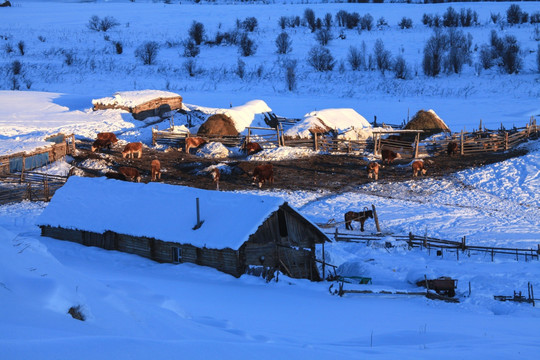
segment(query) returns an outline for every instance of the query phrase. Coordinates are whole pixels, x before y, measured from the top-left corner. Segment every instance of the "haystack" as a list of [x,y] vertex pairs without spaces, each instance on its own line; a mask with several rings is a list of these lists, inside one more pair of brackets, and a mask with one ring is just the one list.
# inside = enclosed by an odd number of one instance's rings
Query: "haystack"
[[426,138],[438,133],[445,132],[451,132],[449,128],[439,116],[432,110],[424,111],[426,110],[419,110],[409,122],[405,125],[404,129],[409,130],[425,130],[421,135],[421,139]]
[[232,136],[236,136],[239,134],[236,128],[232,119],[224,114],[214,114],[209,117],[200,127],[197,133],[199,135],[211,135]]

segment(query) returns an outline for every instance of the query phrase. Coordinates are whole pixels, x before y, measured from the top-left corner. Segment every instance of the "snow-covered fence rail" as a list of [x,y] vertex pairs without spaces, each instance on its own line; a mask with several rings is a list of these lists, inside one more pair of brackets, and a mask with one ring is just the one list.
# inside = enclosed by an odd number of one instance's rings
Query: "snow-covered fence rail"
[[37,201],[49,201],[53,194],[58,189],[66,182],[67,177],[63,176],[47,174],[36,172],[29,171],[22,173],[5,174],[0,176],[0,204],[24,200]]
[[[459,241],[454,241],[424,236],[413,235],[411,232],[409,235],[392,235],[392,238],[406,242],[410,248],[415,248],[425,249],[431,254],[432,249],[436,250],[438,256],[444,256],[444,251],[454,253],[458,261],[461,253],[469,256],[476,253],[483,253],[491,257],[491,261],[494,261],[495,255],[506,255],[514,257],[518,262],[521,257],[526,261],[534,259],[540,260],[540,243],[537,249],[514,248],[498,247],[493,247],[470,245],[466,244],[466,236]],[[382,235],[374,234],[370,235],[341,233],[337,230],[333,233],[327,233],[327,235],[332,235],[335,241],[359,243],[370,243],[375,240],[379,242],[385,237]]]

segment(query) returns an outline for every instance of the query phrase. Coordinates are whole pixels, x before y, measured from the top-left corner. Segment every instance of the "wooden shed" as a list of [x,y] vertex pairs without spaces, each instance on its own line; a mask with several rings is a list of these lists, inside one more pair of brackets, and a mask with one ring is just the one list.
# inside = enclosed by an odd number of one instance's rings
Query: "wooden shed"
[[132,113],[133,117],[138,120],[143,120],[149,117],[158,116],[162,116],[170,111],[182,109],[182,97],[177,94],[163,91],[147,90],[135,91],[117,92],[113,97],[109,97],[93,100],[93,110],[120,109]]
[[72,175],[63,188],[59,189],[37,222],[44,236],[76,242],[85,245],[135,254],[160,262],[182,263],[187,262],[214,268],[237,277],[247,272],[257,271],[271,274],[278,269],[290,277],[321,280],[316,264],[315,245],[328,240],[327,236],[317,227],[281,199],[273,197],[212,191],[158,183],[140,184],[101,178],[80,178]]

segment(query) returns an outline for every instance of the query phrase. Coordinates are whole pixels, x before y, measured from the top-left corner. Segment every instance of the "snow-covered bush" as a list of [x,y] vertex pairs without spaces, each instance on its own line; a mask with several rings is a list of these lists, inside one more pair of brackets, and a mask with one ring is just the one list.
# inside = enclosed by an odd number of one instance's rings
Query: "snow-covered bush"
[[483,69],[490,69],[494,64],[493,50],[491,46],[485,44],[480,47],[479,56],[479,62]]
[[286,54],[292,51],[292,41],[289,36],[286,32],[281,32],[277,37],[275,41],[276,47],[277,48],[276,52],[279,54]]
[[19,41],[17,44],[17,46],[19,50],[20,55],[23,56],[25,53],[25,45],[24,41]]
[[195,59],[190,58],[185,61],[184,60],[183,66],[186,71],[190,77],[194,77],[196,75],[201,72],[196,63]]
[[532,24],[536,24],[540,23],[540,12],[535,12],[530,15],[530,23]]
[[320,29],[316,31],[315,37],[317,41],[320,45],[325,46],[329,43],[330,40],[332,40],[332,35],[330,30],[326,29]]
[[465,9],[462,8],[459,15],[460,19],[460,25],[464,27],[468,27],[479,24],[478,23],[478,13],[469,8]]
[[332,26],[332,15],[329,13],[327,13],[324,18],[324,24],[325,28],[330,29]]
[[424,55],[422,64],[423,70],[425,75],[433,77],[437,76],[441,71],[441,66],[444,53],[448,45],[448,36],[439,30],[436,30],[432,36],[428,40],[424,48]]
[[490,15],[491,21],[494,23],[492,24],[497,24],[501,18],[501,14],[499,13],[491,13]]
[[518,73],[522,66],[522,61],[520,55],[520,47],[518,42],[515,36],[511,35],[505,35],[503,42],[503,49],[501,55],[501,64],[505,72],[509,74]]
[[13,75],[18,75],[21,73],[22,69],[22,65],[20,61],[18,60],[16,60],[12,62],[11,67],[11,71]]
[[391,55],[390,51],[386,50],[383,42],[381,39],[377,39],[375,43],[373,52],[377,67],[378,70],[384,75],[385,71],[390,69],[391,65]]
[[360,28],[363,30],[371,31],[371,30],[373,26],[373,18],[371,14],[367,13],[360,19]]
[[398,24],[398,26],[402,29],[407,29],[411,28],[413,24],[412,19],[411,19],[407,17],[403,17]]
[[204,40],[205,32],[204,26],[201,22],[193,21],[191,26],[188,32],[189,37],[194,41],[196,45],[200,45],[203,41]]
[[184,57],[196,57],[200,52],[200,47],[195,44],[194,40],[190,38],[190,39],[185,40],[183,43],[184,48],[184,52],[183,53]]
[[407,66],[406,62],[402,55],[401,54],[396,57],[394,64],[394,68],[395,76],[398,79],[402,79],[404,80],[409,78],[410,77],[409,70]]
[[87,26],[90,30],[99,32],[100,31],[106,32],[110,29],[119,25],[119,23],[115,18],[110,16],[106,16],[105,18],[101,19],[96,15],[92,15],[87,25]]
[[306,8],[304,12],[304,19],[306,22],[312,33],[313,32],[317,29],[316,28],[315,13],[314,12],[311,8]]
[[320,71],[331,71],[334,67],[336,62],[335,62],[334,58],[328,49],[322,46],[318,45],[311,48],[308,54],[308,62],[315,70]]
[[288,18],[285,16],[281,16],[278,20],[278,24],[281,29],[284,30],[288,25]]
[[252,39],[251,40],[247,34],[248,33],[243,33],[240,38],[239,47],[239,52],[242,56],[247,57],[255,54],[257,47]]
[[153,41],[148,41],[138,47],[135,51],[135,57],[136,57],[142,60],[144,65],[151,65],[155,63],[159,50],[159,46],[157,42]]
[[13,46],[11,43],[8,42],[4,44],[4,50],[6,54],[10,54],[14,51]]
[[69,66],[71,66],[75,61],[76,60],[74,52],[70,50],[66,50],[63,52],[64,58],[64,63]]
[[365,43],[363,42],[363,46],[362,50],[358,49],[357,47],[351,46],[349,49],[348,55],[347,56],[347,60],[350,65],[352,70],[355,71],[362,70],[366,68],[365,59]]
[[235,71],[239,78],[243,79],[245,75],[245,69],[246,65],[244,61],[243,60],[239,58],[237,62],[237,65]]
[[524,23],[528,22],[528,13],[525,12],[521,10],[520,6],[516,4],[511,4],[513,5],[510,5],[506,12],[507,16],[507,22],[512,25],[517,24]]
[[357,12],[352,12],[354,13],[346,13],[345,20],[345,25],[348,29],[352,29],[356,28],[359,24],[362,18],[360,16]]
[[242,20],[241,26],[243,29],[249,32],[253,32],[257,27],[258,26],[258,22],[256,18],[254,17],[247,17],[243,22]]
[[450,6],[443,15],[443,26],[448,27],[458,27],[459,25],[459,16],[457,12]]
[[283,63],[283,64],[285,71],[285,79],[288,91],[292,91],[296,89],[296,73],[297,61],[295,60],[288,60]]
[[470,33],[466,35],[461,30],[451,29],[448,33],[448,43],[449,49],[445,55],[444,66],[447,73],[451,73],[452,72],[457,74],[461,73],[462,68],[465,63],[470,64],[471,62],[471,56],[472,36]]

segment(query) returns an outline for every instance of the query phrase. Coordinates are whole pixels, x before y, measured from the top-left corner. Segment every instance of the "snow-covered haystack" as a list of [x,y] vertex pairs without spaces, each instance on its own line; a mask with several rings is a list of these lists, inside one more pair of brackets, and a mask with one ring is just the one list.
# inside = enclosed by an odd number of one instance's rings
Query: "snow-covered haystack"
[[423,110],[419,110],[413,117],[405,126],[404,129],[409,130],[424,130],[424,133],[420,135],[423,139],[434,134],[444,132],[451,132],[449,128],[445,123],[435,112],[435,111],[431,109],[427,111]]
[[208,115],[222,114],[230,118],[237,132],[239,133],[245,130],[245,128],[251,126],[257,114],[261,114],[267,112],[272,112],[271,108],[262,100],[252,100],[243,105],[229,108],[214,108],[202,107],[194,105],[186,105],[193,111],[198,111]]
[[222,144],[218,142],[212,142],[204,145],[197,151],[196,155],[201,157],[208,158],[227,158],[230,154],[230,150]]
[[305,115],[303,120],[286,131],[285,136],[300,138],[309,138],[314,133],[326,133],[332,130],[346,133],[347,139],[364,139],[371,136],[371,124],[362,116],[352,109],[348,108],[340,108],[336,109],[327,109],[311,112]]
[[128,91],[115,93],[113,97],[108,97],[92,100],[93,110],[121,109],[132,113],[134,118],[139,120],[143,120],[148,117],[153,116],[160,116],[169,111],[183,109],[182,97],[175,93],[156,90],[141,90],[139,91]]

